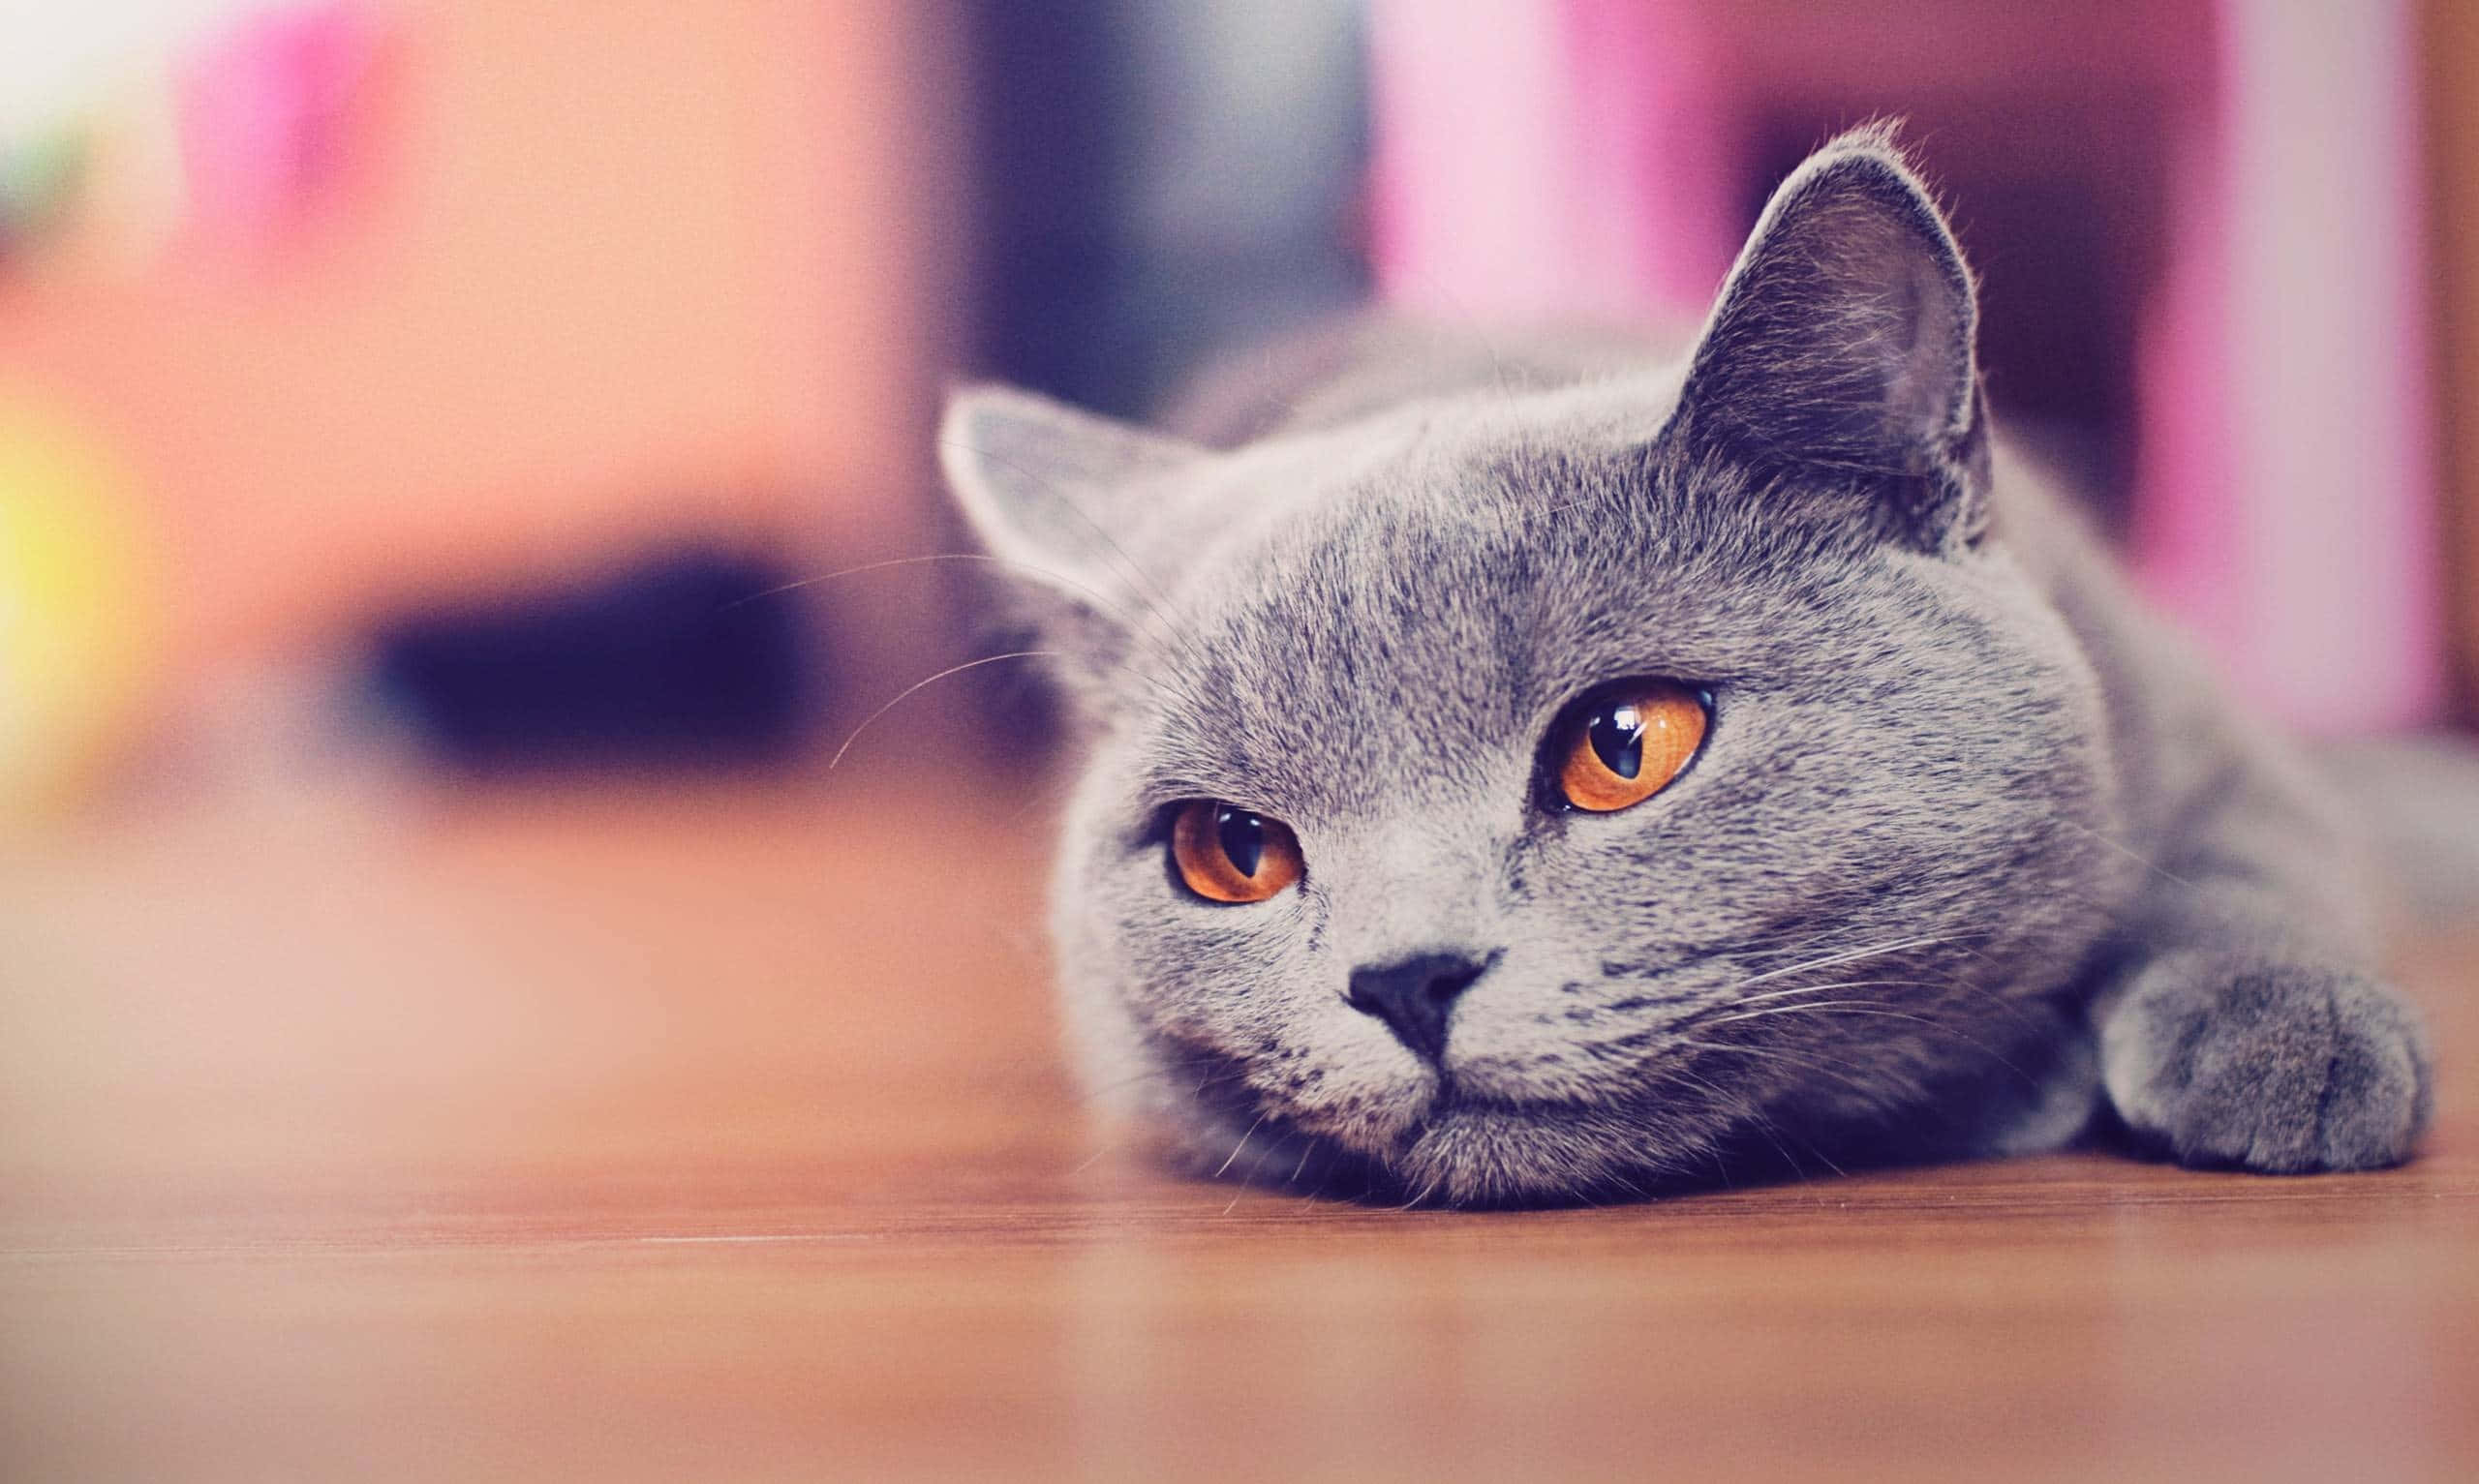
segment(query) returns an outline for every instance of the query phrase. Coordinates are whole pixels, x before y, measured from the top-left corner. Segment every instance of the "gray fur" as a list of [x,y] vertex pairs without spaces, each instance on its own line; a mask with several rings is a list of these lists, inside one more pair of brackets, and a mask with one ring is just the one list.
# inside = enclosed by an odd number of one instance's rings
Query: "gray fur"
[[[1455,1204],[1583,1199],[1770,1173],[2056,1146],[2109,1105],[2141,1137],[2186,1160],[2271,1170],[2359,1168],[2404,1159],[2427,1113],[2427,1070],[2413,1015],[2371,975],[2370,930],[2342,839],[2291,757],[2206,683],[2036,475],[1989,436],[1972,357],[1973,284],[1937,212],[1881,131],[1822,150],[1780,190],[1690,355],[1613,367],[1606,352],[1405,356],[1401,331],[1329,340],[1302,359],[1334,374],[1283,429],[1230,448],[1122,428],[1010,391],[960,395],[942,439],[952,484],[1053,650],[1088,741],[1059,849],[1053,924],[1072,1030],[1092,1088],[1162,1129],[1208,1172]],[[1581,692],[1622,677],[1675,677],[1710,687],[1715,715],[1702,754],[1668,791],[1618,814],[1556,812],[1542,786],[1544,730]],[[1254,905],[1213,905],[1185,893],[1165,862],[1165,820],[1176,803],[1220,798],[1291,823],[1307,862],[1300,886]],[[1491,964],[1454,1005],[1441,1062],[1420,1057],[1344,997],[1354,969],[1446,951]],[[1226,426],[1263,424],[1227,386],[1214,398]]]

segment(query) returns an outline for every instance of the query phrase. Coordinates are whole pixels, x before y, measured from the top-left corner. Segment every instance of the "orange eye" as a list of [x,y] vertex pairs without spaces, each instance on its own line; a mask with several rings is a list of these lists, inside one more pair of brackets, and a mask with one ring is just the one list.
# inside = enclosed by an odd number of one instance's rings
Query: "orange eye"
[[1601,693],[1564,722],[1565,734],[1560,742],[1558,782],[1564,799],[1576,808],[1597,812],[1612,812],[1642,802],[1664,789],[1695,756],[1706,733],[1707,710],[1699,691],[1674,682],[1645,681],[1623,684]]
[[1181,805],[1174,822],[1172,856],[1183,883],[1199,896],[1223,903],[1248,903],[1269,899],[1300,879],[1304,865],[1296,836],[1286,824],[1218,801],[1199,800]]

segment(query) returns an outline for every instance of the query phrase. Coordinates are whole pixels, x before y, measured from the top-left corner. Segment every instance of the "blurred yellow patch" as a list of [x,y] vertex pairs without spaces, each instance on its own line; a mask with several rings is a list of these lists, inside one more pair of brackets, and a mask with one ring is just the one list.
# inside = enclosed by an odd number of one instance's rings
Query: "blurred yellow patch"
[[154,612],[123,482],[104,456],[67,427],[22,407],[0,402],[0,818],[29,814],[65,803],[90,780],[130,725],[147,667]]

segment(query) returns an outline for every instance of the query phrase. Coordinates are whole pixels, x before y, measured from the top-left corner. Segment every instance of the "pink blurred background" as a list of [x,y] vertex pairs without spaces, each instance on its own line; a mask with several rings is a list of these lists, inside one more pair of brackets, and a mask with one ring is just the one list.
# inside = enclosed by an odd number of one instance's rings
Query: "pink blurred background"
[[[103,0],[71,18],[37,4],[1,12],[0,431],[2,582],[17,586],[0,651],[0,796],[85,804],[341,712],[408,622],[491,623],[496,603],[592,604],[595,583],[675,550],[726,549],[750,593],[877,560],[958,549],[929,470],[935,396],[956,376],[996,373],[1117,411],[1138,411],[1209,351],[1370,298],[1463,321],[1693,317],[1774,178],[1838,126],[1898,113],[1984,277],[1992,385],[2002,416],[2088,480],[2151,590],[2198,630],[2259,705],[2321,731],[2373,731],[2447,720],[2469,674],[2472,572],[2453,415],[2474,393],[2457,333],[2471,247],[2452,212],[2472,156],[2471,24],[2447,4],[2101,3],[1486,0],[1164,8],[768,0],[715,6]],[[976,591],[934,563],[778,594],[803,614],[798,661],[820,678],[784,757],[803,768],[910,682],[977,652]],[[924,737],[990,693],[967,679],[915,698]]]

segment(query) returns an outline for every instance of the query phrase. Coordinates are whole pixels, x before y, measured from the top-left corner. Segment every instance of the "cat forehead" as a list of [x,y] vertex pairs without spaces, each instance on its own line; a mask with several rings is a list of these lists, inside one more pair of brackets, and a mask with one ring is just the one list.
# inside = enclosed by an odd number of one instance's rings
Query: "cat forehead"
[[1232,491],[1264,484],[1317,487],[1337,496],[1365,495],[1368,487],[1447,496],[1467,480],[1488,481],[1528,455],[1552,448],[1586,456],[1640,449],[1659,436],[1678,403],[1686,373],[1685,363],[1649,363],[1586,379],[1532,385],[1515,369],[1498,381],[1403,402],[1346,423],[1266,439],[1240,449],[1224,462],[1222,485]]
[[1602,492],[1641,468],[1676,403],[1682,368],[1657,367],[1625,376],[1531,391],[1511,385],[1409,402],[1341,426],[1274,438],[1222,455],[1201,471],[1165,481],[1157,510],[1138,535],[1173,585],[1200,592],[1209,608],[1291,583],[1382,580],[1389,567],[1463,560],[1502,567],[1545,533],[1521,529],[1557,513],[1562,502]]
[[1267,808],[1354,810],[1397,782],[1433,795],[1441,777],[1496,775],[1514,756],[1528,755],[1548,713],[1591,685],[1636,674],[1696,679],[1793,629],[1779,614],[1787,594],[1745,580],[1688,512],[1663,519],[1640,459],[1614,454],[1526,454],[1502,449],[1412,478],[1402,467],[1379,471],[1368,485],[1289,510],[1257,538],[1209,557],[1216,569],[1190,582],[1134,660],[1132,681],[1150,703],[1150,740],[1182,784],[1221,795],[1239,788]]
[[1461,654],[1485,646],[1512,653],[1558,637],[1558,619],[1592,616],[1608,589],[1631,588],[1639,598],[1724,579],[1729,542],[1769,529],[1729,484],[1730,470],[1680,470],[1666,464],[1662,436],[1682,374],[1675,366],[1540,391],[1495,388],[1405,406],[1356,425],[1255,445],[1228,458],[1158,526],[1169,538],[1153,547],[1179,599],[1168,624],[1181,641],[1173,651],[1193,658],[1199,639],[1213,639],[1288,676],[1312,659],[1419,661],[1428,650]]

